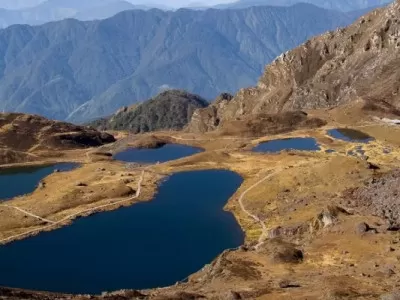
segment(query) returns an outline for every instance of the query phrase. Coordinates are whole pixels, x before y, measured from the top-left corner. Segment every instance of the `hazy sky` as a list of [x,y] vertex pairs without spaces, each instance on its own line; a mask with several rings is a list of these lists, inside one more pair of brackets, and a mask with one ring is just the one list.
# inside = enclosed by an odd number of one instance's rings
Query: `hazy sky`
[[[175,7],[173,8],[192,6],[190,5],[197,6],[209,6],[224,3],[236,2],[238,0],[177,0],[124,0],[136,4],[140,4],[147,5],[151,6],[151,4],[149,3],[162,5],[168,7]],[[35,6],[42,2],[44,2],[47,0],[0,0],[0,8],[14,9],[18,9]],[[68,0],[64,0],[65,3],[68,3]]]
[[189,6],[193,4],[214,5],[222,3],[229,3],[238,1],[236,0],[194,0],[190,1],[180,0],[157,0],[151,1],[139,0],[135,0],[137,1],[132,0],[131,2],[143,4],[145,5],[145,4],[150,2],[162,4],[167,6],[176,7],[180,7]]

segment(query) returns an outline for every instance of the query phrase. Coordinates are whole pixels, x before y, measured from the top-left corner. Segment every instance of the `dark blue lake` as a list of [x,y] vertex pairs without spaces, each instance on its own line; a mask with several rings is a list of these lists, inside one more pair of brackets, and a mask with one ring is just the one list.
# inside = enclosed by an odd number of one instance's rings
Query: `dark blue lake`
[[12,198],[18,196],[33,192],[41,180],[52,173],[56,170],[63,171],[68,171],[78,167],[78,164],[72,163],[60,163],[55,165],[47,166],[36,166],[19,168],[15,168],[0,170],[0,201]]
[[244,234],[232,214],[222,210],[224,206],[242,183],[242,178],[234,172],[218,170],[209,170],[178,173],[168,178],[161,186],[154,200],[146,203],[141,203],[114,211],[101,213],[90,217],[76,220],[72,225],[55,231],[42,233],[37,236],[0,247],[0,286],[73,293],[99,293],[107,290],[151,288],[170,285],[199,270],[227,248],[237,247],[244,242]]
[[336,129],[333,129],[328,131],[328,133],[331,137],[345,141],[351,142],[366,143],[367,143],[374,140],[374,138],[363,132],[356,130],[348,128],[340,128]]
[[184,145],[174,144],[168,144],[162,147],[153,149],[141,149],[131,148],[121,152],[114,155],[114,159],[117,160],[126,162],[147,163],[155,163],[160,162],[160,163],[178,159],[193,155],[202,151],[201,149]]
[[279,152],[285,150],[291,150],[312,151],[316,151],[321,150],[317,142],[314,138],[288,138],[290,139],[285,139],[273,140],[262,143],[252,149],[255,152],[274,153]]

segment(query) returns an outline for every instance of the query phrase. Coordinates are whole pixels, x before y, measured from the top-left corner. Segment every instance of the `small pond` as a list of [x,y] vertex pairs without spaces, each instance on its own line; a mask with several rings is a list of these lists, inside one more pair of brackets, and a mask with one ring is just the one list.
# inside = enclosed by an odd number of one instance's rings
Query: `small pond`
[[199,270],[226,249],[240,246],[244,241],[244,234],[232,214],[223,210],[228,199],[232,196],[242,183],[242,178],[234,172],[219,170],[208,170],[176,173],[161,184],[158,193],[152,201],[139,204],[113,211],[100,213],[89,217],[76,220],[72,225],[0,247],[0,286],[71,293],[99,293],[107,290],[152,288],[170,285]]
[[285,139],[273,140],[262,143],[257,146],[253,148],[253,151],[258,152],[272,153],[276,153],[285,150],[291,150],[312,151],[316,151],[321,150],[317,142],[314,138],[288,138],[290,139]]
[[155,163],[159,162],[161,163],[182,158],[198,153],[203,151],[201,149],[189,146],[176,144],[167,144],[164,146],[159,148],[149,149],[142,149],[130,148],[114,155],[114,159],[117,160],[126,162],[147,163]]
[[68,171],[73,169],[79,166],[79,164],[71,163],[60,163],[55,165],[45,166],[38,166],[15,168],[0,170],[0,201],[8,199],[30,193],[34,191],[41,180],[57,170],[60,171]]
[[374,138],[365,133],[364,133],[360,131],[348,128],[340,128],[336,129],[333,129],[328,131],[328,133],[331,137],[345,141],[352,142],[363,143],[367,143],[373,140],[374,140]]

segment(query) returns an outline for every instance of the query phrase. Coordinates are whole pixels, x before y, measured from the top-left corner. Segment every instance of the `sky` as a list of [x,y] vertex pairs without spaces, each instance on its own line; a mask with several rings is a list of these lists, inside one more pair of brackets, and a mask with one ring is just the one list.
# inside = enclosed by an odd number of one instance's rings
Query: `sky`
[[[183,7],[190,6],[194,4],[196,4],[196,6],[200,6],[204,5],[206,6],[210,6],[223,3],[227,3],[236,2],[236,0],[195,0],[191,1],[179,0],[154,0],[153,3],[158,3],[166,6],[175,7]],[[141,0],[137,0],[135,1],[130,1],[132,2],[145,5],[149,3],[151,1]]]
[[[153,6],[150,4],[158,4],[167,7],[177,8],[181,7],[196,6],[210,6],[218,4],[225,3],[235,2],[238,0],[125,0],[134,4],[141,4],[149,6]],[[32,7],[37,5],[42,2],[47,0],[0,0],[0,8],[15,9],[20,9],[28,7]],[[63,1],[68,2],[68,0]]]

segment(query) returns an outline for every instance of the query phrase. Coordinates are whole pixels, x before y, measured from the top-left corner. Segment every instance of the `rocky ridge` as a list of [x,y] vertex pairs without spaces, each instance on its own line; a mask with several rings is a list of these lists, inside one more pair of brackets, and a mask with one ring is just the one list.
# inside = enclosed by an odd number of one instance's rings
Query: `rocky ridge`
[[279,113],[273,113],[261,112],[256,115],[246,115],[241,117],[231,118],[224,121],[223,111],[230,103],[234,97],[229,94],[225,93],[217,97],[213,103],[207,107],[195,111],[190,122],[186,128],[187,131],[204,133],[218,129],[220,134],[227,135],[235,135],[253,137],[268,135],[273,135],[292,131],[296,129],[317,128],[327,124],[325,121],[319,118],[309,116],[306,112],[297,110],[295,111],[287,111]]
[[12,113],[2,113],[0,117],[0,164],[5,164],[28,161],[33,159],[32,153],[40,151],[47,151],[76,149],[101,146],[115,141],[113,136],[104,132],[100,132],[92,128],[81,126],[77,126],[72,124],[50,120],[36,115],[31,115]]
[[[219,126],[225,121],[263,113],[279,113],[285,111],[289,111],[336,107],[342,104],[357,101],[363,102],[365,109],[369,112],[399,115],[399,93],[400,85],[399,58],[398,53],[400,45],[400,2],[396,1],[385,8],[378,9],[362,17],[349,27],[331,31],[307,41],[298,47],[281,55],[265,68],[265,72],[259,80],[257,86],[240,90],[233,99],[214,104],[205,111],[197,111],[194,116],[190,127],[195,128],[201,127],[212,130]],[[215,126],[215,118],[219,119],[218,126]]]
[[204,108],[209,105],[206,100],[197,95],[181,90],[167,90],[148,100],[140,104],[129,107],[124,107],[117,111],[113,116],[95,121],[89,124],[103,130],[128,130],[134,133],[141,133],[159,130],[179,130],[188,124],[195,110],[199,108]]

